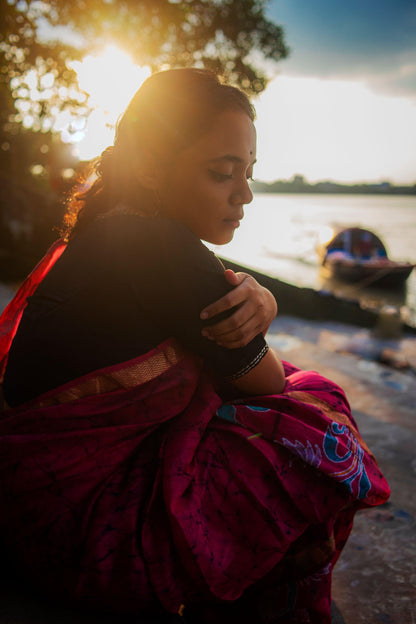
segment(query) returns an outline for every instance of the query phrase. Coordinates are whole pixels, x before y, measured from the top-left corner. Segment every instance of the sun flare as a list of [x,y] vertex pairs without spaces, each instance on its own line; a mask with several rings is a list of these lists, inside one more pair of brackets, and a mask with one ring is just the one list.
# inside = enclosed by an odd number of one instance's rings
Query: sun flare
[[114,46],[109,46],[99,55],[88,55],[81,61],[73,61],[70,66],[76,71],[80,88],[89,94],[89,103],[93,110],[89,117],[86,125],[75,137],[78,156],[81,160],[89,160],[100,154],[105,148],[113,142],[115,123],[140,85],[151,73],[149,68],[135,65],[130,57],[125,52]]

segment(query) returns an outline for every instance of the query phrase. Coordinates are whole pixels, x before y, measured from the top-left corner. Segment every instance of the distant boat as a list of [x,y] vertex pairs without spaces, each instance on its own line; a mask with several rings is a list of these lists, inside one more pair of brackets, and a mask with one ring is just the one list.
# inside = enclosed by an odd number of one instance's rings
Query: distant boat
[[318,246],[318,252],[323,267],[330,277],[357,284],[362,287],[369,286],[374,286],[386,288],[396,288],[403,285],[416,265],[405,261],[393,261],[388,256],[386,248],[378,236],[371,231],[357,227],[351,227],[339,231],[327,242]]

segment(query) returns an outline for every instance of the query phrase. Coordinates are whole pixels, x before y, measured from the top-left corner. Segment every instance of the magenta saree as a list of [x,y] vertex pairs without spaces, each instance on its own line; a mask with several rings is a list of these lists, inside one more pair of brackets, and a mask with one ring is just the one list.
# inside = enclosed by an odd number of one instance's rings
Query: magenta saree
[[287,384],[282,395],[247,398],[224,405],[198,358],[183,350],[175,340],[168,340],[144,356],[84,376],[16,409],[3,411],[0,421],[0,531],[17,566],[43,591],[119,612],[183,612],[183,608],[237,601],[246,595],[268,622],[330,622],[330,590],[332,569],[350,532],[355,510],[384,502],[390,491],[375,461],[358,432],[342,389],[314,372],[304,372],[286,364]]

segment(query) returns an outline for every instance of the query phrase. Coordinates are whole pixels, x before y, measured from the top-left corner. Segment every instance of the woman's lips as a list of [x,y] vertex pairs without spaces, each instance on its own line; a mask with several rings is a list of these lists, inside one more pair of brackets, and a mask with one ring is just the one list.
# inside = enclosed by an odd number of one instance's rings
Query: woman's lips
[[225,222],[231,227],[235,229],[239,227],[240,225],[240,219],[224,219]]

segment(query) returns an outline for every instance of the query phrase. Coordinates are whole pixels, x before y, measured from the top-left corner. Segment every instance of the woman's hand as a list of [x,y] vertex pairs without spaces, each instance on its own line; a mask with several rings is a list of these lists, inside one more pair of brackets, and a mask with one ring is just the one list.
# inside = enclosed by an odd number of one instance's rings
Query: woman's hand
[[259,333],[265,335],[272,321],[277,313],[277,303],[271,292],[261,285],[251,276],[243,272],[235,273],[228,268],[224,274],[227,282],[236,287],[222,298],[202,310],[200,319],[207,320],[233,307],[238,306],[237,310],[228,318],[203,329],[202,334],[206,337],[213,340],[220,345],[231,349],[245,346]]

